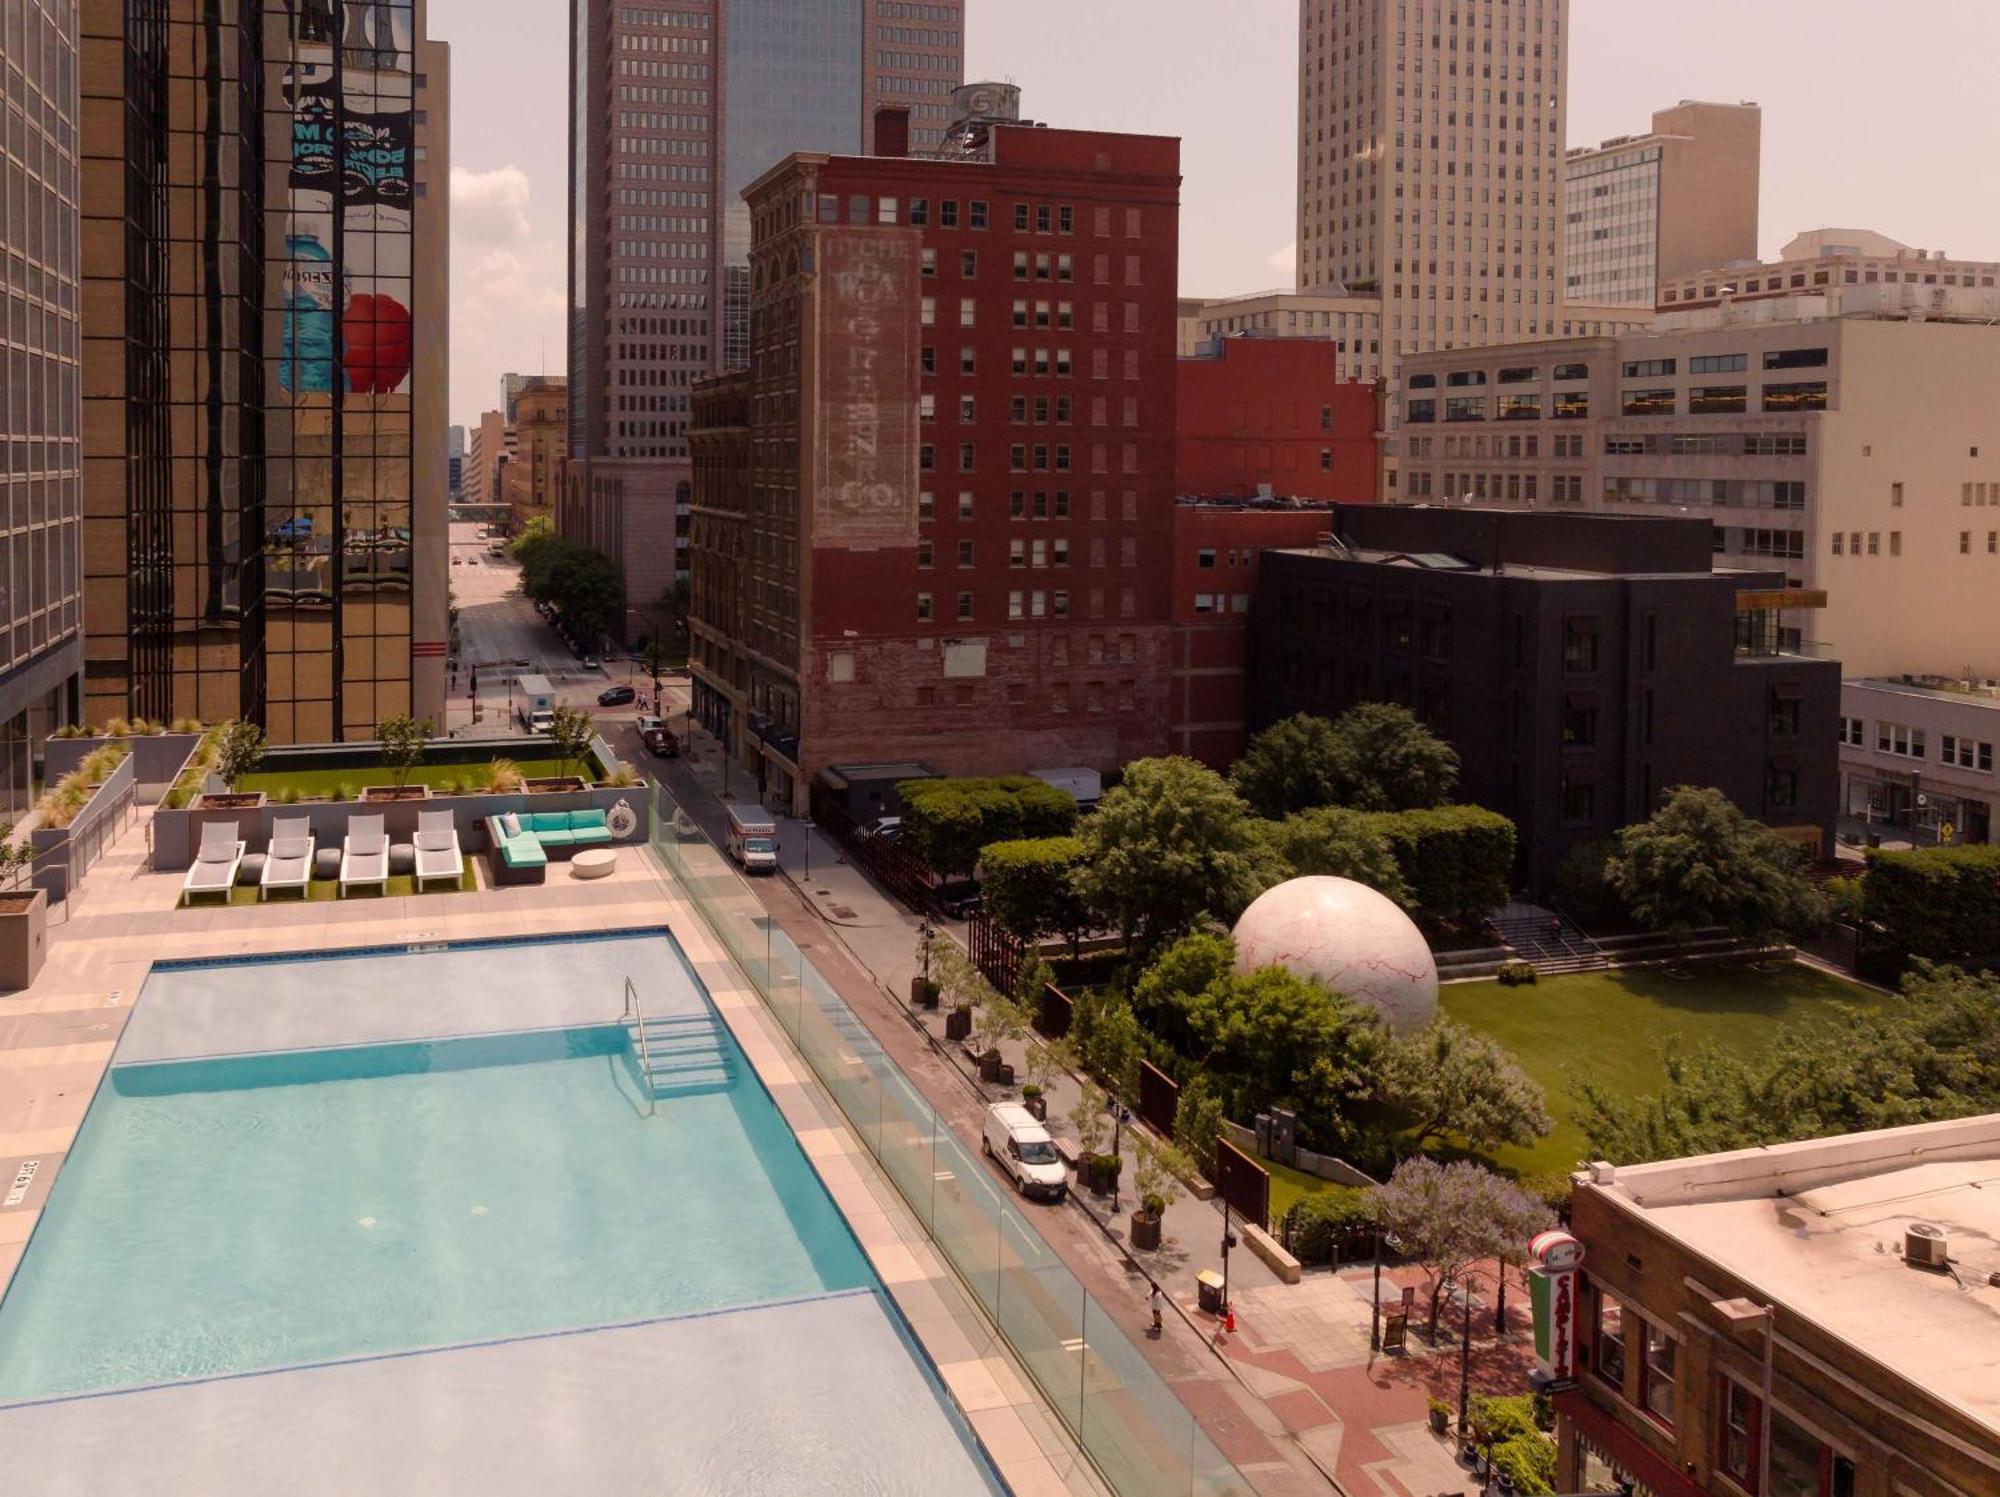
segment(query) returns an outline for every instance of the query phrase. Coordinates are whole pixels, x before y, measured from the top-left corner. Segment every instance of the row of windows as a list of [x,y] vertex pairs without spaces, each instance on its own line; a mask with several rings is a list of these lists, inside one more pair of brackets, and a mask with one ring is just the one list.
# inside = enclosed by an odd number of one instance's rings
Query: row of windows
[[[1975,272],[1925,272],[1867,269],[1848,268],[1841,273],[1844,284],[1897,283],[1973,287]],[[1712,281],[1701,286],[1701,298],[1714,299],[1723,290],[1744,294],[1807,288],[1809,278],[1812,287],[1831,284],[1831,270],[1817,269],[1811,272],[1793,271],[1788,276],[1772,275],[1762,283],[1754,277],[1726,287]],[[1691,283],[1679,288],[1664,288],[1660,298],[1663,303],[1698,300],[1695,286]],[[1995,275],[1989,269],[1977,275],[1979,286],[1991,288],[1995,285]]]
[[1806,436],[1802,433],[1702,433],[1698,434],[1608,434],[1604,441],[1604,453],[1608,456],[1682,456],[1703,455],[1806,456]]
[[[1992,773],[1994,766],[1993,743],[1956,735],[1941,735],[1938,762],[1946,766]],[[1927,736],[1924,729],[1885,720],[1877,720],[1874,742],[1878,752],[1918,760],[1927,759]],[[1840,741],[1844,746],[1862,748],[1868,743],[1865,719],[1843,716],[1840,720]]]
[[[1066,490],[1032,492],[1017,490],[1010,495],[1010,518],[1068,518],[1072,511],[1072,494]],[[1092,490],[1090,497],[1090,520],[1101,523],[1108,518],[1108,496],[1104,490]],[[1139,520],[1139,497],[1136,491],[1127,490],[1121,494],[1121,517],[1127,524]],[[960,491],[957,497],[956,513],[960,520],[972,520],[975,514],[975,495],[970,491]],[[919,520],[932,520],[936,515],[935,494],[923,489],[918,495]]]

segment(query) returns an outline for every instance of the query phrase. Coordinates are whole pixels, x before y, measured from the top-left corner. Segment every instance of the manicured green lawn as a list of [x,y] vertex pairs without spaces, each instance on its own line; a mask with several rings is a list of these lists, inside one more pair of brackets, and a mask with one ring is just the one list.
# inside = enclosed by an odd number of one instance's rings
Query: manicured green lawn
[[1659,969],[1567,975],[1513,988],[1490,982],[1446,985],[1440,992],[1443,1013],[1500,1042],[1545,1090],[1555,1131],[1532,1149],[1502,1148],[1491,1162],[1524,1174],[1569,1170],[1585,1157],[1586,1143],[1572,1116],[1571,1080],[1579,1075],[1628,1094],[1653,1093],[1664,1080],[1663,1055],[1671,1041],[1686,1053],[1710,1044],[1744,1055],[1764,1046],[1781,1026],[1826,1013],[1841,1003],[1868,1006],[1896,1000],[1795,963],[1767,973],[1748,968],[1700,969],[1683,980]]
[[[295,788],[303,798],[327,798],[344,785],[358,795],[364,787],[393,785],[394,773],[379,766],[325,770],[279,770],[245,775],[239,788],[246,792],[261,791],[273,799],[282,789]],[[435,790],[451,780],[477,783],[485,779],[487,765],[422,764],[411,770],[406,783],[426,783]],[[556,776],[559,767],[554,759],[526,759],[513,761],[524,778]],[[580,766],[574,762],[568,764],[568,773],[594,773],[595,765]]]
[[1305,1195],[1336,1188],[1335,1183],[1267,1159],[1259,1158],[1258,1162],[1270,1173],[1269,1205],[1271,1222],[1274,1228],[1285,1216],[1294,1204]]

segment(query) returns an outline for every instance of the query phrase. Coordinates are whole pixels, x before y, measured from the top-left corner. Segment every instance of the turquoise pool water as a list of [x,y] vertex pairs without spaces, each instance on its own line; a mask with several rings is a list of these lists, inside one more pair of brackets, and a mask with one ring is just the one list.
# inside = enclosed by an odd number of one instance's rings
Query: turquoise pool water
[[105,1081],[0,1311],[0,1402],[230,1373],[747,1305],[878,1284],[784,1121],[738,1054],[728,1089],[662,1100],[650,1116],[622,1028],[615,1026],[115,1067]]

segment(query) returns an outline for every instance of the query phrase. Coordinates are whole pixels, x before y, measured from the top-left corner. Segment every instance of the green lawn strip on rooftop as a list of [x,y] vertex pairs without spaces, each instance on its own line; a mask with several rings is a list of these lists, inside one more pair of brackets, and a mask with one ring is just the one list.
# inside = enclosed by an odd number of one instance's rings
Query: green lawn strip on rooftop
[[[394,772],[376,763],[319,770],[277,769],[246,774],[238,788],[241,792],[264,792],[270,799],[287,789],[296,790],[302,798],[332,798],[343,786],[357,795],[365,788],[394,785]],[[405,783],[429,785],[434,792],[453,780],[463,786],[482,786],[488,775],[488,763],[459,764],[425,763],[412,768]],[[558,775],[558,763],[553,757],[512,761],[523,778],[550,778]],[[582,766],[571,763],[567,772],[596,776],[597,767],[594,763]]]
[[1869,1006],[1900,1001],[1796,962],[1765,971],[1750,967],[1700,968],[1685,978],[1660,969],[1563,975],[1512,988],[1493,982],[1450,984],[1440,990],[1441,1012],[1507,1047],[1524,1071],[1544,1088],[1555,1131],[1531,1148],[1504,1147],[1488,1162],[1520,1175],[1568,1171],[1587,1155],[1587,1144],[1574,1116],[1573,1078],[1582,1077],[1631,1096],[1656,1092],[1664,1082],[1663,1056],[1671,1043],[1687,1054],[1710,1045],[1741,1056],[1762,1049],[1782,1027],[1832,1013],[1841,1005]]
[[[302,898],[310,902],[377,899],[385,897],[379,886],[370,885],[350,890],[345,896],[339,895],[337,879],[313,879],[303,894],[296,887],[272,891],[261,902],[268,905],[300,902]],[[449,889],[438,880],[428,880],[420,892],[412,875],[393,875],[389,878],[386,897],[399,897],[419,893],[426,895],[473,891],[477,888],[472,856],[465,855],[459,884]],[[228,902],[232,907],[259,904],[259,889],[255,884],[232,886]],[[191,908],[215,908],[212,897],[187,906]]]

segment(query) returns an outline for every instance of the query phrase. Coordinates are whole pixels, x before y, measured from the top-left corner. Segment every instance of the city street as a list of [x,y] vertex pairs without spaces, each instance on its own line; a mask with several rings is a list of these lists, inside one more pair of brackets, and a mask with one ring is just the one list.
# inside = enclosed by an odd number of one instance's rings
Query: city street
[[[450,583],[458,614],[458,650],[449,673],[445,732],[452,737],[492,737],[526,733],[510,714],[511,685],[522,674],[546,675],[562,704],[589,709],[608,733],[621,720],[629,723],[645,706],[652,684],[637,662],[606,658],[602,670],[586,671],[519,589],[519,569],[509,556],[490,554],[493,542],[476,522],[452,522]],[[628,707],[598,708],[597,695],[610,685],[630,683],[639,691],[640,701]],[[685,712],[687,688],[684,679],[669,684],[669,694]],[[639,748],[635,735],[628,744],[619,742],[621,752]],[[478,689],[476,708],[471,689],[475,675]]]

